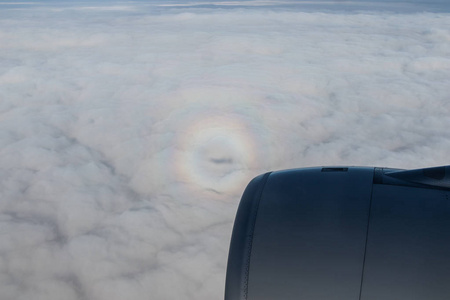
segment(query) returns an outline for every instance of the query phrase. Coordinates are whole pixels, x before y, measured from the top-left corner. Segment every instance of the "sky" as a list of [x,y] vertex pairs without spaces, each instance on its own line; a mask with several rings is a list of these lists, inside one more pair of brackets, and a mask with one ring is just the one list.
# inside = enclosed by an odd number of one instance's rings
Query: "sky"
[[89,2],[29,1],[0,1],[0,299],[93,299],[98,300],[133,299],[175,299],[200,300],[223,299],[228,248],[236,209],[245,186],[256,175],[272,170],[316,166],[353,165],[412,169],[449,164],[450,132],[450,19],[448,1],[420,2],[320,1],[262,1],[93,1]]

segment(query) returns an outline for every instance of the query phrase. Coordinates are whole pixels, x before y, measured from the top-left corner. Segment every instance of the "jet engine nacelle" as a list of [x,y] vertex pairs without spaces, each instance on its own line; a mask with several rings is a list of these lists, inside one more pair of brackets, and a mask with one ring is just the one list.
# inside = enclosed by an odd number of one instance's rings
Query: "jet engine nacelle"
[[257,177],[250,182],[243,195],[236,216],[230,247],[227,270],[225,300],[413,300],[450,300],[450,166],[415,170],[359,167],[327,167],[298,169],[268,173]]

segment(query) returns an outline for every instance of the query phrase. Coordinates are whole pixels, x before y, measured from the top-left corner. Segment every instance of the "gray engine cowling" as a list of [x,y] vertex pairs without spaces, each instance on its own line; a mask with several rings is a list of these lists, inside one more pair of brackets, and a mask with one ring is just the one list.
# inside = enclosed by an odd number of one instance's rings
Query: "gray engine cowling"
[[411,170],[365,167],[325,167],[298,169],[267,173],[257,177],[250,182],[243,195],[237,212],[230,247],[226,279],[225,300],[413,300],[450,300],[450,166],[425,169]]

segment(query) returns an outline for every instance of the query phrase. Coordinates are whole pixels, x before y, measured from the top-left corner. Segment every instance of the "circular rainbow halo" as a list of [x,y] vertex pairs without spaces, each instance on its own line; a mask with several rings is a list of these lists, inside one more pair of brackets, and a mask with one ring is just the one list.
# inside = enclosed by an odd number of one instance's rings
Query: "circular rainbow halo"
[[246,176],[248,169],[254,165],[256,153],[252,135],[246,122],[238,117],[234,117],[215,116],[201,119],[194,122],[184,130],[179,142],[180,149],[176,162],[178,175],[184,180],[190,183],[200,186],[201,188],[213,191],[217,193],[230,192],[240,187],[247,180]]

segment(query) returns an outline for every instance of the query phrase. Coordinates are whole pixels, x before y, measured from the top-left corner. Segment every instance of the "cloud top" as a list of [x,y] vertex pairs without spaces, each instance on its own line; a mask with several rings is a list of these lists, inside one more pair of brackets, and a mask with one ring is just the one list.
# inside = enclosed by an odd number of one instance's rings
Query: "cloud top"
[[253,176],[269,170],[320,165],[366,165],[415,168],[448,164],[450,113],[449,91],[450,81],[450,15],[442,13],[399,13],[374,11],[343,13],[277,7],[252,8],[162,7],[161,3],[75,4],[7,4],[3,1],[0,13],[0,216],[0,299],[221,299],[223,295],[227,251],[235,210],[244,187]]

